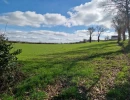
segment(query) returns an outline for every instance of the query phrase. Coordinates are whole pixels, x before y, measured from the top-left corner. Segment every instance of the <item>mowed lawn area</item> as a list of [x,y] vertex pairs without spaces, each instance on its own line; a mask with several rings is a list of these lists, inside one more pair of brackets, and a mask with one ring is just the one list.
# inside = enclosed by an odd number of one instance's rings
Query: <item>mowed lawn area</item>
[[94,100],[92,99],[103,100],[107,99],[110,100],[126,100],[124,99],[130,100],[130,83],[129,85],[130,77],[130,73],[129,56],[130,58],[129,47],[125,44],[123,48],[122,44],[117,44],[116,41],[108,41],[104,42],[99,43],[95,42],[90,43],[72,44],[30,44],[14,43],[14,49],[22,49],[22,53],[18,56],[18,60],[20,63],[20,69],[26,77],[20,82],[15,85],[14,89],[11,94],[1,94],[2,100]]

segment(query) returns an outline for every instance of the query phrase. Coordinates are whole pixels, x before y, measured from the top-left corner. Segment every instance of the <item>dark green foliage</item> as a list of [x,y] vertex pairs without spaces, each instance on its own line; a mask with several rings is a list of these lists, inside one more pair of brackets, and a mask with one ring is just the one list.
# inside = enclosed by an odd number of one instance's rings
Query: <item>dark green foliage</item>
[[7,41],[3,35],[0,35],[0,92],[5,91],[3,90],[9,89],[9,87],[13,85],[17,80],[18,78],[18,76],[17,76],[19,72],[18,68],[19,66],[17,62],[17,57],[15,56],[21,53],[21,49],[19,49],[15,51],[11,52],[11,51],[13,48],[12,44]]
[[108,99],[109,100],[114,100],[112,99],[117,100],[129,100],[128,97],[129,99],[130,87],[129,89],[130,85],[128,84],[124,84],[122,85],[118,85],[115,87],[113,88],[115,89],[111,89],[108,93],[107,95]]
[[[70,87],[69,87],[63,90],[61,94],[60,95],[53,98],[53,100],[87,100],[86,93],[88,91],[84,91],[80,90],[80,87],[72,86]],[[80,93],[80,91],[81,91],[81,92]]]

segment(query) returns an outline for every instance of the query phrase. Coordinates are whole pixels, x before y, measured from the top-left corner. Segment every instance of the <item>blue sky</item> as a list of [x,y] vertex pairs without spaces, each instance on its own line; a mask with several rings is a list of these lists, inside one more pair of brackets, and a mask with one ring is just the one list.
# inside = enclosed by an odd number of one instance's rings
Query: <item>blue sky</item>
[[[103,25],[106,27],[110,28],[111,26],[111,18],[110,14],[104,12],[104,11],[101,6],[102,3],[104,3],[104,0],[0,0],[0,26],[1,32],[3,32],[6,24],[7,22],[7,30],[5,34],[9,39],[10,40],[19,41],[40,42],[55,42],[59,43],[64,42],[62,43],[69,42],[76,42],[80,41],[84,39],[88,39],[89,37],[87,32],[87,28],[90,26],[94,25]],[[113,35],[113,32],[109,31],[105,31],[102,35],[101,39],[104,39],[104,36],[109,35],[109,36]],[[93,39],[97,39],[97,36],[95,31],[93,38]]]
[[44,14],[49,12],[50,13],[59,13],[63,15],[67,16],[67,12],[72,8],[81,4],[83,4],[90,1],[91,0],[33,0],[33,3],[32,0],[1,0],[0,3],[1,4],[0,9],[3,9],[1,10],[0,11],[0,13],[10,12],[17,11],[17,10],[25,12],[26,11],[37,11],[35,12],[40,13]]

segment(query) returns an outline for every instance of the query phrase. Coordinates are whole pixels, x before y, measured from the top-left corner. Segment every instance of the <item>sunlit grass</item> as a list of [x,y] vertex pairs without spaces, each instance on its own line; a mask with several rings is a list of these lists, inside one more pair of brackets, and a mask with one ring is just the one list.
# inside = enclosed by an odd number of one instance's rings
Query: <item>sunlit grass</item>
[[[18,43],[14,44],[15,49],[22,49],[22,53],[18,56],[19,60],[19,61],[22,65],[21,69],[25,74],[27,76],[26,79],[16,85],[14,94],[14,98],[24,100],[22,99],[35,100],[40,100],[40,98],[45,99],[43,98],[47,98],[48,94],[46,91],[47,86],[56,84],[57,80],[64,81],[65,81],[68,86],[61,91],[61,95],[60,93],[58,97],[67,96],[66,98],[69,100],[68,97],[70,93],[71,96],[71,94],[76,98],[81,98],[79,97],[75,97],[78,94],[77,89],[80,85],[83,85],[88,89],[96,82],[98,81],[103,71],[115,67],[121,67],[117,65],[119,64],[118,63],[115,58],[122,55],[121,47],[115,42],[111,41],[109,42],[101,42],[99,43],[95,42],[91,43],[71,44],[24,44]],[[122,77],[123,73],[120,73],[118,77]],[[122,63],[123,67],[124,66],[126,64]]]

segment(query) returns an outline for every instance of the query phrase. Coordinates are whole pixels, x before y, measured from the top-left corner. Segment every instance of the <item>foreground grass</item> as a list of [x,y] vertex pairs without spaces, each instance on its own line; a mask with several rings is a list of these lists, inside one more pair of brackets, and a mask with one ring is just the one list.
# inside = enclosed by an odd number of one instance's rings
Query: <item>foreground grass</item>
[[110,90],[107,95],[108,99],[113,100],[113,99],[118,100],[130,100],[130,44],[126,43],[129,41],[125,41],[125,42],[120,43],[120,45],[122,48],[124,56],[123,58],[125,59],[126,63],[120,72],[118,73],[116,78],[114,87],[111,89]]
[[[11,93],[2,94],[1,96],[2,100],[15,100],[13,99],[22,100],[26,99],[29,100],[40,100],[44,99],[65,100],[70,100],[75,99],[77,100],[96,99],[92,96],[96,95],[95,96],[99,94],[101,95],[99,98],[103,97],[108,98],[113,100],[113,98],[118,100],[125,99],[128,94],[129,89],[128,91],[127,89],[127,93],[121,93],[119,89],[119,86],[121,83],[123,88],[128,89],[127,87],[129,83],[128,82],[126,77],[127,77],[129,73],[128,71],[129,69],[127,61],[125,56],[122,52],[122,47],[120,46],[115,42],[102,42],[98,43],[94,42],[96,43],[74,44],[18,44],[20,43],[14,44],[14,45],[16,49],[19,48],[23,50],[22,55],[21,53],[18,57],[19,59],[22,64],[21,70],[25,73],[26,77],[22,82],[16,84],[16,85]],[[127,80],[123,83],[122,80]],[[129,55],[129,52],[127,52],[127,55]],[[124,87],[124,84],[128,84],[126,85]],[[95,91],[99,91],[97,92],[95,94]],[[102,92],[103,92],[103,96],[102,96]],[[127,50],[129,51],[128,47]],[[127,45],[124,46],[127,47]],[[108,82],[111,81],[113,82]]]

